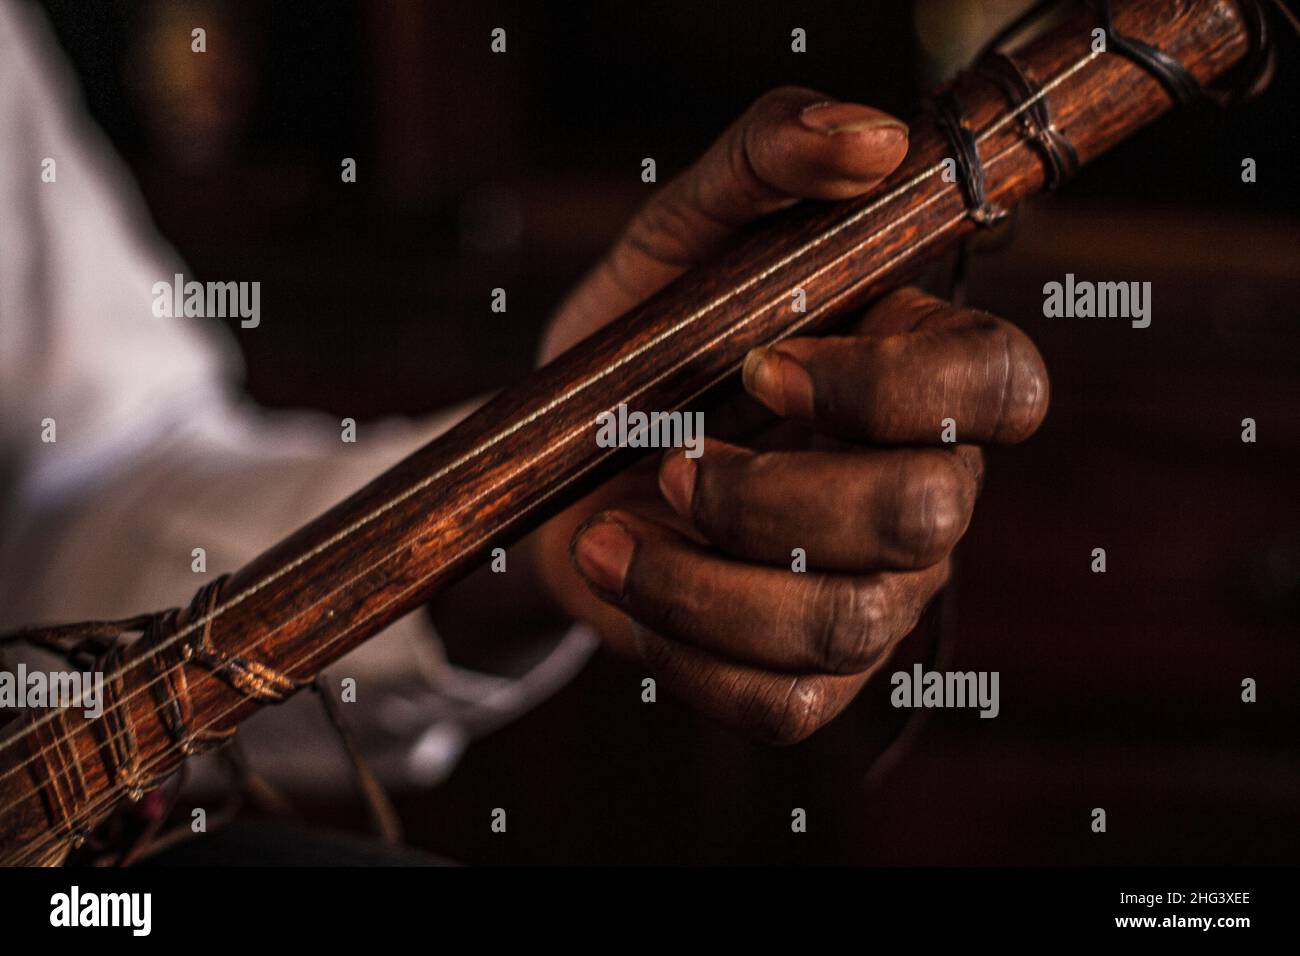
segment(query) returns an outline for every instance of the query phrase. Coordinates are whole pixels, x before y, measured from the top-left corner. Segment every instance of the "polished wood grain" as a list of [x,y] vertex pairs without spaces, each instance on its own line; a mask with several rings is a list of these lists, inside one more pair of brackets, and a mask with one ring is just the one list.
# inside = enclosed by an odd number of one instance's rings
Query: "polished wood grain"
[[[790,334],[821,331],[889,289],[973,230],[960,188],[933,170],[950,148],[924,115],[912,124],[911,149],[905,164],[874,194],[841,204],[804,204],[767,223],[706,268],[696,270],[586,340],[243,568],[226,580],[209,633],[212,644],[301,682],[438,593],[498,546],[504,547],[596,483],[629,463],[634,453],[597,447],[594,419],[620,402],[649,411],[683,407],[734,376],[747,351]],[[71,834],[103,818],[124,795],[101,746],[105,724],[67,711],[0,753],[0,852],[6,863],[55,862]],[[1163,114],[1172,104],[1160,84],[1125,58],[1108,52],[1069,73],[1048,95],[1054,123],[1085,163]],[[1229,0],[1133,1],[1116,3],[1116,27],[1176,56],[1205,84],[1226,73],[1246,52],[1249,38],[1237,4]],[[1043,163],[1019,122],[1008,122],[981,143],[989,201],[1006,210],[1044,185]],[[155,678],[153,667],[135,665],[126,675],[122,692],[141,758],[152,781],[162,780],[184,759],[165,730],[146,685]],[[1016,55],[1038,84],[1047,84],[1088,58],[1094,18],[1082,11]],[[193,727],[229,732],[259,707],[192,661],[175,665],[187,679]],[[954,83],[972,131],[984,131],[1012,106],[996,85],[971,73]],[[792,311],[792,291],[800,287],[806,294],[807,312]],[[150,652],[138,644],[128,653],[138,660]]]

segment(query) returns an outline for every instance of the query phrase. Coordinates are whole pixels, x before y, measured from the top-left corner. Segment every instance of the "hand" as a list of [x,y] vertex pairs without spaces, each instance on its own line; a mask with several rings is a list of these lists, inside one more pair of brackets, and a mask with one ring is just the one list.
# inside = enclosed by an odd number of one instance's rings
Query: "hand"
[[[627,473],[542,527],[534,542],[544,584],[569,614],[592,623],[614,645],[640,655],[659,684],[728,723],[777,742],[800,741],[839,713],[908,633],[948,577],[951,551],[966,530],[982,478],[981,444],[1018,442],[1034,432],[1048,408],[1048,379],[1039,354],[1024,334],[1002,320],[905,289],[880,300],[844,337],[791,339],[750,354],[744,366],[744,390],[764,407],[769,424],[748,448],[712,437],[694,461],[678,449]],[[697,163],[649,201],[606,258],[572,293],[548,331],[543,358],[553,355],[651,294],[687,268],[710,257],[743,225],[801,198],[844,199],[872,189],[901,162],[908,144],[904,124],[868,107],[834,102],[810,90],[777,89],[756,102]],[[962,445],[941,441],[944,418],[952,418]],[[791,570],[795,547],[806,554],[806,573]],[[705,415],[711,427],[736,409]]]

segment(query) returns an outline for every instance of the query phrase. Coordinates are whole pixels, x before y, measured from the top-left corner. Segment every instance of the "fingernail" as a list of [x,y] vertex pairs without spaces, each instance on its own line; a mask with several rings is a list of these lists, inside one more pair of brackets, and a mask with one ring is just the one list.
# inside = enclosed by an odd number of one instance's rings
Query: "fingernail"
[[772,347],[762,347],[750,351],[746,356],[742,370],[742,380],[747,391],[778,415],[808,418],[813,417],[813,383],[810,375],[798,362]]
[[883,135],[904,139],[908,136],[908,126],[896,118],[859,104],[827,101],[806,107],[800,114],[800,121],[809,129],[830,135],[865,132],[871,130],[880,130]]
[[666,455],[659,474],[659,486],[662,494],[678,514],[684,517],[690,517],[697,471],[697,464],[680,451],[671,451]]
[[579,572],[592,584],[604,591],[617,595],[621,593],[624,579],[632,559],[636,542],[621,525],[611,519],[603,518],[593,522],[584,530],[580,529],[574,543],[572,557]]

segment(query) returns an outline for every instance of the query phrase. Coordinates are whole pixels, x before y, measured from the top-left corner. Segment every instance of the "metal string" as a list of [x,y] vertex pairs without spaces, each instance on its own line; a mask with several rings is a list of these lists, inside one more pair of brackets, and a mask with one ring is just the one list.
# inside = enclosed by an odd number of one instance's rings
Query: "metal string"
[[[601,371],[574,386],[532,413],[360,518],[315,547],[200,618],[188,623],[146,655],[122,665],[112,676],[118,677],[222,614],[433,483],[551,411],[664,340],[823,243],[861,219],[907,193],[943,167],[942,163],[933,164],[742,284],[730,290]],[[787,327],[772,342],[783,340],[861,286],[967,217],[966,210],[913,246],[840,293],[806,317]],[[975,139],[980,144],[1099,56],[1092,51],[1045,84],[1035,94],[988,125]],[[707,342],[687,358],[639,388],[630,398],[653,386],[755,319],[767,307],[784,300],[784,292]],[[406,545],[388,553],[320,599],[260,637],[244,650],[254,648],[289,624],[410,546]],[[586,424],[566,434],[560,441],[446,516],[452,517],[534,466],[555,450],[587,430]],[[336,643],[358,626],[418,589],[423,583],[418,582],[314,649],[315,653]],[[943,188],[925,201],[854,246],[854,251],[901,224],[951,191]],[[612,449],[508,520],[513,521],[535,508],[614,453]],[[75,728],[0,775],[3,780],[75,736],[80,730]],[[55,718],[59,711],[50,712],[0,744],[0,752],[13,745],[37,727]],[[160,675],[109,706],[119,709],[162,679]],[[458,552],[441,566],[446,568],[496,533],[499,527]],[[198,729],[208,729],[243,703],[243,699]],[[806,277],[815,278],[852,253],[848,252]],[[697,396],[735,372],[731,367],[698,392]],[[5,812],[34,793],[40,788],[25,792],[0,810]],[[1022,145],[1019,140],[987,162],[994,163]],[[112,784],[108,792],[125,784]],[[61,770],[66,780],[71,771]]]

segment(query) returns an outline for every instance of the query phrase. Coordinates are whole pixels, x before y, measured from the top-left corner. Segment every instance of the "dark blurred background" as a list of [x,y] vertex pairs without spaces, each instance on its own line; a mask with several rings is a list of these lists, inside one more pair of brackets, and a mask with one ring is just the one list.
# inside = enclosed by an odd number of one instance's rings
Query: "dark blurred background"
[[[557,698],[473,748],[449,782],[434,791],[396,795],[412,841],[465,862],[680,862],[1071,863],[1296,862],[1300,857],[1300,506],[1300,202],[1294,179],[1300,51],[1284,36],[1279,74],[1265,96],[1229,112],[1193,110],[1169,117],[1089,168],[1060,195],[1031,203],[1003,247],[975,259],[969,301],[1021,323],[1039,343],[1053,375],[1053,411],[1029,445],[991,456],[987,486],[945,607],[953,668],[1001,671],[1002,716],[938,711],[877,762],[903,725],[882,679],[839,721],[804,745],[779,751],[750,745],[671,702],[639,703],[640,670],[603,653]],[[90,109],[135,171],[159,228],[199,277],[261,280],[263,324],[242,336],[251,395],[268,406],[315,407],[360,418],[425,412],[512,382],[528,371],[546,315],[646,196],[639,162],[652,155],[665,182],[766,88],[797,82],[909,116],[927,85],[949,73],[1024,3],[963,0],[900,2],[435,3],[353,0],[274,2],[44,0],[59,38],[80,74]],[[1042,287],[1065,275],[1154,282],[1153,326],[1042,319]],[[309,821],[361,826],[360,806],[306,805]],[[932,654],[928,633],[902,649],[900,667]],[[489,833],[488,810],[511,807],[509,835]],[[809,810],[808,834],[789,832],[792,806]],[[491,28],[508,30],[508,54],[489,52]],[[1089,812],[1105,806],[1110,832],[1091,834]],[[489,291],[508,289],[509,313],[490,312]],[[1258,444],[1240,442],[1242,417],[1258,420]],[[1089,572],[1092,548],[1107,548],[1108,573]],[[1240,702],[1242,678],[1259,681],[1259,703]],[[207,29],[207,55],[190,54],[193,27]],[[340,183],[342,158],[357,159],[357,183]],[[790,52],[793,28],[807,30],[808,53]],[[1258,182],[1241,182],[1242,158],[1257,160]]]

